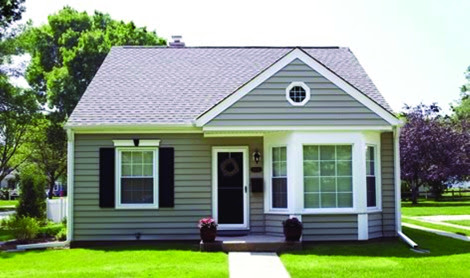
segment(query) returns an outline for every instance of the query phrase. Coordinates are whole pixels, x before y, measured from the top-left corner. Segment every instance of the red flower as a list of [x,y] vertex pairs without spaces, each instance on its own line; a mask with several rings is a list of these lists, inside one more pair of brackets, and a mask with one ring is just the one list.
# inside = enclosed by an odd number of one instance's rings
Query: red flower
[[199,220],[199,222],[198,226],[200,229],[204,227],[207,228],[216,228],[217,226],[215,220],[210,217],[206,217]]

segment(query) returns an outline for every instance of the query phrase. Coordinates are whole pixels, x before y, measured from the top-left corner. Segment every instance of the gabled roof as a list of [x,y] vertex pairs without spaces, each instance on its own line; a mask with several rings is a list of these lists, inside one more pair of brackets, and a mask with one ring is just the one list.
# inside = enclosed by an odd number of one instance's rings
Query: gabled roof
[[[179,48],[157,47],[113,47],[71,115],[67,124],[68,127],[80,126],[145,125],[190,125],[198,118],[284,57],[296,49],[295,47],[193,47]],[[393,113],[390,107],[363,69],[349,48],[337,47],[303,47],[299,48],[347,82],[389,113]]]

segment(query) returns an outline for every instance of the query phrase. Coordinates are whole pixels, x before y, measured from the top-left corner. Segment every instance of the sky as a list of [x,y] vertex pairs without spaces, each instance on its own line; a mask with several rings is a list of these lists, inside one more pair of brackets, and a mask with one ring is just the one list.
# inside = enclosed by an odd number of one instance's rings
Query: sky
[[351,49],[381,92],[395,111],[400,111],[405,103],[411,105],[437,102],[445,111],[449,109],[449,104],[459,98],[460,88],[465,82],[464,73],[470,62],[469,10],[470,0],[397,0],[393,1],[371,0],[348,1],[344,0],[276,1],[240,0],[232,1],[180,1],[176,0],[160,1],[134,0],[130,1],[80,0],[26,0],[26,11],[22,18],[32,20],[34,25],[46,24],[48,15],[56,12],[66,5],[91,13],[96,10],[110,14],[113,19],[132,21],[138,26],[145,26],[168,40],[173,35],[182,35],[187,46],[343,46]]

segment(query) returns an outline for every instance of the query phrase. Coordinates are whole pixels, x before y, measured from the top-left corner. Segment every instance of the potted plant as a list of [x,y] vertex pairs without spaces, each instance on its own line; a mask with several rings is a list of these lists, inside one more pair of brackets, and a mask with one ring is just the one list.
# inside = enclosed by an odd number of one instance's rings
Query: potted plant
[[217,225],[215,221],[215,220],[210,217],[206,217],[208,218],[203,218],[199,220],[199,224],[198,226],[200,230],[200,236],[202,241],[205,242],[214,242],[216,237],[217,229]]
[[302,224],[300,220],[299,221],[296,217],[292,217],[282,222],[283,226],[283,231],[285,236],[285,240],[288,241],[299,241],[302,234],[303,225]]

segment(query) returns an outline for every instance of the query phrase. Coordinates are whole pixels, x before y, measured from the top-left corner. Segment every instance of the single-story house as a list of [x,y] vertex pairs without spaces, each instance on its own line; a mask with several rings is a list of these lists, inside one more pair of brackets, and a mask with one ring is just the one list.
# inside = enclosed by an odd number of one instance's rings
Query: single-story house
[[145,47],[127,46],[113,47],[71,115],[66,125],[68,136],[69,240],[74,242],[128,240],[199,240],[198,219],[211,215],[217,222],[220,233],[282,235],[282,221],[291,216],[297,216],[304,224],[302,241],[359,240],[395,236],[401,230],[398,140],[400,122],[348,47],[189,47],[177,42],[167,47]]

